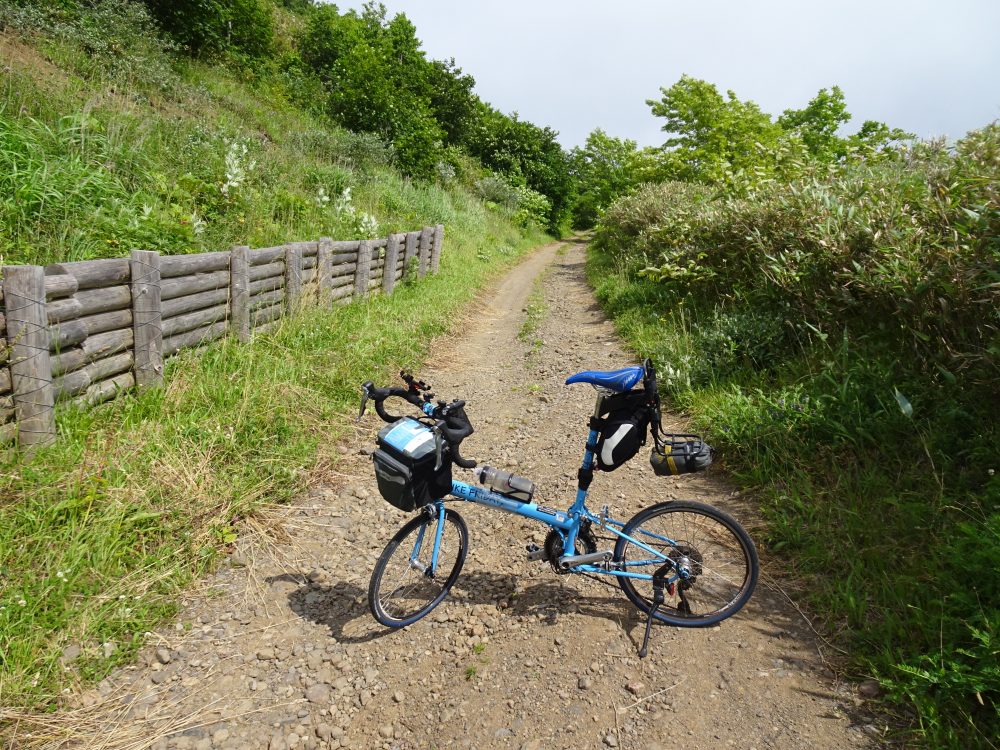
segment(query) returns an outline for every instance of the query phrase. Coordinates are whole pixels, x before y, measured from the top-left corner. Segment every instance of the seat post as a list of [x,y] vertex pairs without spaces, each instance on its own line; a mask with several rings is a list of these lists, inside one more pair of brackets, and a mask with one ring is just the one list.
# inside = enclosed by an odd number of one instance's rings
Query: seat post
[[605,397],[605,394],[599,390],[596,399],[594,415],[595,420],[600,417],[603,401]]

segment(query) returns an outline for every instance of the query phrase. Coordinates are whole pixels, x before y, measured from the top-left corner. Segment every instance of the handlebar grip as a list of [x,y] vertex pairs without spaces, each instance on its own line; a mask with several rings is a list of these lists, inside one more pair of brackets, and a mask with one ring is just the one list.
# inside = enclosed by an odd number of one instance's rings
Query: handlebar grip
[[453,445],[451,449],[452,451],[452,458],[453,462],[462,468],[471,469],[475,468],[477,465],[477,461],[463,458],[460,453],[458,445]]
[[385,411],[383,404],[385,399],[380,399],[374,401],[375,408],[380,418],[381,418],[386,422],[390,423],[398,421],[401,417],[394,416]]
[[449,443],[456,445],[474,432],[474,429],[463,408],[464,402],[459,401],[451,405],[448,413],[444,418],[444,425],[441,426],[441,433]]
[[420,409],[423,403],[419,395],[402,388],[393,387],[386,389],[372,389],[372,397],[375,403],[376,411],[383,420],[387,422],[395,422],[402,418],[388,413],[384,408],[384,401],[390,397],[398,397],[403,399]]

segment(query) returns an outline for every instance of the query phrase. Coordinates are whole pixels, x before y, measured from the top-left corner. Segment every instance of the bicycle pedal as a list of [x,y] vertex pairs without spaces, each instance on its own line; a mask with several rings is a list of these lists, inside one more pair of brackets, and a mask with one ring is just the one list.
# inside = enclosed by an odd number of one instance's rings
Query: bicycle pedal
[[539,547],[535,544],[526,544],[527,557],[529,561],[543,561],[548,559],[545,549]]

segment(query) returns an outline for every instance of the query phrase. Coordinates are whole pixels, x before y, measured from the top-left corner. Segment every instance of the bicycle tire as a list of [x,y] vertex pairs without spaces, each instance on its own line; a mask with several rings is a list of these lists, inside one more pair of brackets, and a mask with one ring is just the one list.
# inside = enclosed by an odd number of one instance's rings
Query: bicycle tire
[[[443,579],[437,573],[432,577],[412,563],[414,555],[418,558],[417,563],[424,567],[430,562],[439,515],[426,512],[412,519],[399,529],[384,549],[373,571],[368,592],[369,607],[376,620],[385,627],[400,628],[410,625],[428,614],[448,595],[464,564],[468,549],[468,529],[462,517],[455,510],[445,509],[444,529],[438,563],[438,571],[447,570],[447,577]],[[388,582],[391,587],[387,594],[382,591],[391,564],[401,568],[400,573],[391,577],[405,579],[395,584]],[[412,536],[413,546],[403,543]],[[453,529],[457,536],[449,535],[449,528]]]
[[[709,627],[740,611],[753,594],[759,574],[759,561],[755,547],[748,533],[727,513],[711,506],[693,501],[672,501],[647,507],[627,522],[622,532],[669,556],[682,556],[693,562],[693,569],[697,574],[683,592],[679,581],[653,617],[663,623],[681,627]],[[617,576],[618,584],[630,601],[647,616],[652,606],[653,585],[651,581]],[[648,567],[653,565],[648,552],[620,536],[615,547],[612,565],[621,570],[629,568],[629,553],[650,560]],[[722,592],[721,605],[707,611],[700,611],[714,589]],[[692,524],[696,518],[704,520],[705,525],[701,535],[692,535]],[[731,562],[721,559],[726,551],[734,558]],[[675,540],[676,544],[671,545],[663,541],[664,537]],[[631,567],[642,563],[638,559]]]

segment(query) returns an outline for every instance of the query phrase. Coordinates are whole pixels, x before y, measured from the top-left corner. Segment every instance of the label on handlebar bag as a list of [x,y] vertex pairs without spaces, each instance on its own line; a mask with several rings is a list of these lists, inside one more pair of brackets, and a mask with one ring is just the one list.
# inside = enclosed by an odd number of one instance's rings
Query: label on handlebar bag
[[382,429],[379,433],[379,442],[390,446],[400,453],[418,460],[434,451],[434,433],[430,428],[411,418],[405,417],[397,422]]

